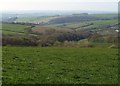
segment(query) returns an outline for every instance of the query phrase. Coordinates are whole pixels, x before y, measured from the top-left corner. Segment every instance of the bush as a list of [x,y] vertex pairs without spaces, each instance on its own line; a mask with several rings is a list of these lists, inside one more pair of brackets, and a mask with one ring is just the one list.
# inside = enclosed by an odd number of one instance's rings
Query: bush
[[52,45],[58,47],[59,47],[63,45],[63,43],[58,41],[54,41],[56,42]]
[[82,40],[81,39],[78,43],[78,47],[84,48],[93,47],[94,47],[93,44],[86,39]]
[[23,37],[25,36],[12,35],[8,36],[10,35],[5,35],[7,36],[3,36],[2,39],[2,44],[3,46],[7,45],[18,46],[16,45],[23,46],[37,46],[38,44],[36,38],[31,36],[27,36]]
[[64,42],[63,46],[66,47],[76,47],[77,43],[74,41],[64,41]]

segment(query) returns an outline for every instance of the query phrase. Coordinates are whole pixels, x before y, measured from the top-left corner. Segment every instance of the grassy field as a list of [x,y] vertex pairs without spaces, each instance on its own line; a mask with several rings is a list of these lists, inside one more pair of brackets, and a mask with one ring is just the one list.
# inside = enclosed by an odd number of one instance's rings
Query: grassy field
[[[81,29],[82,28],[82,29],[98,28],[98,29],[102,27],[104,27],[108,25],[115,25],[115,24],[118,24],[118,20],[117,19],[113,19],[113,20],[96,20],[96,21],[88,21],[88,22],[73,22],[73,23],[65,23],[65,24],[53,24],[53,25],[46,25],[52,27],[52,26],[58,26],[58,27],[66,27],[66,28],[77,28],[77,29]],[[90,24],[92,23],[92,25],[89,25]],[[65,25],[65,26],[62,26]],[[87,26],[88,25],[88,26]]]
[[117,17],[119,15],[117,14],[91,14],[91,16],[101,17],[102,18],[106,18]]
[[25,32],[26,34],[25,29],[29,27],[30,26],[16,24],[2,24],[2,30],[3,34],[25,34]]
[[90,21],[94,24],[92,25],[84,28],[87,28],[85,29],[95,28],[99,28],[104,27],[108,25],[113,25],[118,24],[118,21],[116,20],[100,20],[98,21]]
[[[118,24],[118,20],[116,19],[112,20],[99,20],[86,22],[80,23],[78,22],[74,23],[70,23],[66,24],[65,28],[66,27],[70,27],[80,29],[82,30],[83,28],[83,30],[86,29],[94,29],[92,28],[100,29],[108,25],[113,25]],[[88,24],[92,23],[94,24],[92,25],[88,25]],[[82,27],[86,25],[87,25],[89,26],[84,27]],[[79,28],[77,28],[77,27],[78,27]]]
[[50,47],[46,48],[34,47],[3,47],[3,84],[62,84],[84,84],[82,83],[91,84],[114,84],[118,83],[118,51],[117,49],[103,48],[58,48]]

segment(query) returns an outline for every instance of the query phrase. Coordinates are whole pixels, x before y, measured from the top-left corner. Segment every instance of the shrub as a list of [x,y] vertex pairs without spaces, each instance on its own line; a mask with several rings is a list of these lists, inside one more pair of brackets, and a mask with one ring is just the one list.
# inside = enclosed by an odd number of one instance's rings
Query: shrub
[[89,47],[93,47],[93,44],[86,39],[82,40],[81,40],[77,43],[78,45],[78,47],[85,48]]
[[10,45],[14,46],[15,44],[15,46],[19,45],[20,46],[37,46],[38,44],[36,38],[31,36],[24,36],[12,35],[8,36],[10,35],[5,35],[7,36],[3,36],[2,39],[2,45],[5,46],[6,45]]

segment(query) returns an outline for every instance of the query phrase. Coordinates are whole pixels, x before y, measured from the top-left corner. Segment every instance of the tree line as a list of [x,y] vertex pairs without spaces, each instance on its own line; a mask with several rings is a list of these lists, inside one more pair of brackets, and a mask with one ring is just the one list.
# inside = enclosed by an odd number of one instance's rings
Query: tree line
[[95,33],[94,34],[89,32],[74,32],[76,31],[71,32],[57,31],[53,33],[48,33],[40,35],[35,36],[33,35],[16,35],[18,34],[14,35],[16,34],[10,35],[4,35],[3,33],[2,40],[2,45],[4,46],[8,45],[13,46],[39,46],[43,47],[56,45],[59,44],[57,45],[66,44],[64,43],[68,44],[68,45],[72,43],[73,44],[75,44],[81,40],[86,39],[90,42],[108,43],[118,43],[118,37],[116,36],[102,36],[101,34]]

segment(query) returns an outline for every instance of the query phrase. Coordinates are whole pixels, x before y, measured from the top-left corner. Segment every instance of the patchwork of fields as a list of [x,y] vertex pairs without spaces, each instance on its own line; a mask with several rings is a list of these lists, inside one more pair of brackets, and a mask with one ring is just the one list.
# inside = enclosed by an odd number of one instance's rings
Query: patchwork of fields
[[36,47],[9,47],[5,46],[7,47],[3,47],[3,73],[3,84],[62,84],[88,84],[114,84],[118,83],[118,51],[117,49],[101,48],[60,48],[48,47],[44,48]]
[[53,30],[60,31],[64,31],[68,32],[75,31],[79,32],[86,31],[96,31],[100,33],[101,34],[105,35],[109,34],[107,35],[112,34],[116,34],[115,29],[117,29],[117,26],[116,26],[118,23],[117,19],[112,19],[114,20],[99,20],[95,21],[83,22],[74,22],[70,23],[58,24],[52,24],[42,25],[38,25],[33,28],[31,28],[31,26],[16,24],[3,24],[2,26],[3,34],[32,34],[27,30],[31,30],[34,34],[34,32],[37,33],[35,32],[39,33],[43,33],[47,31]]
[[6,18],[2,25],[2,28],[0,28],[0,32],[4,35],[1,37],[3,45],[2,52],[2,68],[3,66],[2,75],[3,73],[2,82],[4,84],[118,84],[118,47],[119,49],[118,42],[118,31],[119,33],[117,14],[73,14],[65,16],[61,15],[51,16],[17,17],[10,17]]
[[[84,15],[86,19],[86,17],[91,18],[94,20],[94,18],[97,19],[95,18],[106,19],[110,19],[117,18],[118,15],[116,14],[92,14],[86,15],[82,14],[78,15],[80,14],[76,15],[69,15],[65,16],[61,15],[53,16],[48,16],[34,17],[22,17],[17,19],[16,22],[20,22],[31,23],[43,23],[41,22],[46,23],[51,23],[48,21],[54,20],[58,20],[62,18],[64,19],[64,17],[67,22],[68,18],[66,17],[69,17],[70,21],[71,19],[70,18],[75,17],[75,19],[77,17],[82,17],[80,16],[84,17]],[[72,22],[75,20],[73,19],[71,22]],[[62,22],[66,23],[63,21],[62,21]],[[77,18],[77,20],[78,19],[80,18]],[[82,18],[81,20],[83,20]]]

